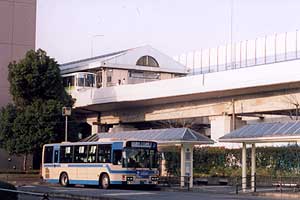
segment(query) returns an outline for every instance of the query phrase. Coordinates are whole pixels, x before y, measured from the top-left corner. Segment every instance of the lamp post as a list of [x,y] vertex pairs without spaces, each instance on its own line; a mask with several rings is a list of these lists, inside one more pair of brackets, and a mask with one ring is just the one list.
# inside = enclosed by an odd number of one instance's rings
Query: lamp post
[[71,109],[73,108],[69,107],[63,107],[62,110],[62,116],[65,116],[65,142],[69,141],[68,140],[68,136],[67,138],[68,132],[68,116],[72,115],[71,114]]
[[101,37],[105,35],[92,35],[91,42],[91,57],[93,57],[93,39],[96,37]]

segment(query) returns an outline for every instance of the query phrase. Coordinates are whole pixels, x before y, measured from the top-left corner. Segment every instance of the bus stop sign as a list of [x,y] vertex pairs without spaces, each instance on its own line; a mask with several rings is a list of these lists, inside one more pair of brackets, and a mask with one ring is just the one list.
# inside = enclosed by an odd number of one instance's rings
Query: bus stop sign
[[63,107],[62,110],[62,116],[70,116],[71,114],[71,107]]

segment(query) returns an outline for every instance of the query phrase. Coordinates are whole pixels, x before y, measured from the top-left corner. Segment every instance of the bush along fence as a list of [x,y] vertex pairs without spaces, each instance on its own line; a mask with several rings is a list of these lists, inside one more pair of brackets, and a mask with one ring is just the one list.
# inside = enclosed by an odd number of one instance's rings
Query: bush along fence
[[[194,176],[197,177],[236,177],[241,175],[241,149],[227,149],[220,147],[203,147],[194,149]],[[300,175],[300,147],[297,145],[287,145],[289,146],[273,147],[257,147],[256,153],[257,176],[263,176],[279,177],[282,176],[295,176]],[[174,151],[170,152],[164,152],[164,157],[166,161],[166,168],[169,175],[176,176],[180,174],[180,155],[179,151]],[[251,149],[247,149],[247,165],[249,170],[251,165],[250,161]]]

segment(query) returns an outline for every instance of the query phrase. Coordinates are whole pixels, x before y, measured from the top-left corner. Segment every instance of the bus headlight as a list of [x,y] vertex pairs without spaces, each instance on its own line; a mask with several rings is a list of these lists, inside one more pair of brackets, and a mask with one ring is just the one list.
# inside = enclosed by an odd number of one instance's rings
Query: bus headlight
[[151,181],[158,181],[160,179],[157,177],[151,177]]
[[133,181],[133,177],[127,177],[126,180],[129,181]]

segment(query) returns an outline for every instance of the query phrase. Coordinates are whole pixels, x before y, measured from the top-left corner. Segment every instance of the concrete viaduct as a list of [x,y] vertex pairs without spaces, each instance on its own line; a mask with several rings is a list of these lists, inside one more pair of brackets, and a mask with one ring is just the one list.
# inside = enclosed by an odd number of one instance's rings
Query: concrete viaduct
[[211,138],[215,140],[234,129],[239,127],[249,122],[248,119],[264,121],[267,115],[273,117],[278,115],[293,116],[298,115],[298,109],[300,101],[300,60],[289,61],[258,66],[212,73],[191,76],[139,84],[133,85],[125,85],[103,88],[91,88],[72,92],[72,96],[76,99],[75,107],[78,113],[86,117],[85,120],[92,125],[92,133],[100,132],[102,126],[106,125],[131,124],[143,122],[177,119],[198,118],[198,123],[209,124]]

